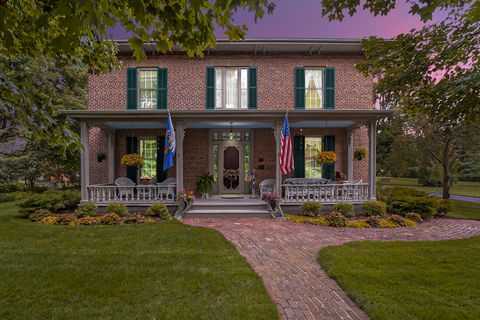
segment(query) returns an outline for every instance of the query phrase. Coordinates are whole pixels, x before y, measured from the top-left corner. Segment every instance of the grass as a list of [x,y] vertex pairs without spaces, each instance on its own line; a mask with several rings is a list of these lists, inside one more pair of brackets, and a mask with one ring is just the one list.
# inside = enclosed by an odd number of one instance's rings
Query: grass
[[479,293],[480,283],[480,274],[477,269],[480,264],[480,236],[463,240],[428,242],[356,242],[337,247],[328,247],[321,250],[318,257],[318,261],[331,277],[336,280],[347,293],[373,319],[403,320],[418,319],[446,320],[451,319],[480,319],[480,297]]
[[80,227],[49,226],[16,218],[17,211],[13,202],[0,204],[0,290],[0,319],[7,319],[254,319],[278,319],[276,307],[267,293],[260,278],[227,240],[219,233],[213,230],[170,222],[135,225]]
[[[426,187],[422,186],[418,183],[417,179],[411,178],[389,178],[390,182],[386,183],[384,182],[380,182],[381,177],[377,178],[377,182],[382,185],[413,188],[427,192],[431,192],[442,193],[442,187]],[[452,186],[451,190],[451,194],[454,195],[469,196],[476,197],[480,197],[480,182],[472,182],[458,181]]]
[[480,203],[475,203],[463,201],[455,200],[451,200],[452,206],[450,211],[447,216],[451,218],[462,219],[476,220],[480,220]]

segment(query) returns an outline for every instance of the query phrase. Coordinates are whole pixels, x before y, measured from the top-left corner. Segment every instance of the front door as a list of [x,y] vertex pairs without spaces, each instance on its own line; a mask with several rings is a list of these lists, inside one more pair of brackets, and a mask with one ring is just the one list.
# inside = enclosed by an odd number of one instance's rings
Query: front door
[[221,143],[221,147],[219,160],[219,169],[220,193],[242,193],[244,177],[243,163],[244,159],[243,151],[240,144],[235,141],[230,141]]

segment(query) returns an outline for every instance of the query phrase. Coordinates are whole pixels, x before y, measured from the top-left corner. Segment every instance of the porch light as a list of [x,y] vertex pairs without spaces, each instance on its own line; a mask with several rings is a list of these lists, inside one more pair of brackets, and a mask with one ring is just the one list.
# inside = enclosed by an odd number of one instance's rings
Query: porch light
[[229,138],[229,140],[233,140],[234,138],[233,130],[232,128],[233,122],[230,122],[230,131],[228,136]]

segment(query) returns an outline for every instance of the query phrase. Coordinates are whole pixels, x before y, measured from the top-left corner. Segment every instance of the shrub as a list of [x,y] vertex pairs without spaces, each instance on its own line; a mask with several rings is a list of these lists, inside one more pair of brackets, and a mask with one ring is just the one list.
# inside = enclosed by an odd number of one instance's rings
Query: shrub
[[155,203],[157,204],[153,204],[146,210],[145,214],[149,216],[157,216],[163,219],[167,219],[170,215],[171,218],[171,215],[168,210],[168,209],[165,204],[161,203]]
[[366,224],[367,223],[372,227],[380,227],[380,218],[376,216],[371,216],[365,219]]
[[112,212],[108,212],[101,217],[101,224],[108,225],[122,224],[122,220],[116,213]]
[[423,220],[420,214],[419,214],[415,212],[410,212],[405,215],[405,218],[416,222],[422,222]]
[[337,202],[333,207],[334,211],[340,212],[342,214],[347,217],[350,217],[354,215],[354,207],[351,203],[343,202]]
[[40,221],[44,218],[48,216],[52,215],[52,212],[48,210],[44,209],[39,209],[29,215],[29,219],[32,221]]
[[389,217],[388,220],[395,224],[399,226],[405,227],[408,226],[405,218],[401,216],[397,215],[393,215]]
[[47,216],[41,219],[40,222],[43,224],[53,225],[56,224],[57,220],[57,217],[52,215],[53,216]]
[[363,212],[367,215],[370,216],[380,216],[386,213],[387,207],[386,203],[382,201],[374,200],[371,200],[363,202],[361,207]]
[[77,211],[76,209],[76,213],[79,217],[92,216],[93,216],[97,214],[98,206],[93,202],[85,202],[80,204],[79,205]]
[[347,227],[354,228],[370,228],[370,224],[369,224],[364,220],[352,220],[347,222]]
[[382,228],[396,228],[398,225],[394,222],[388,219],[379,219],[379,227]]
[[305,202],[301,205],[301,209],[308,215],[313,216],[315,217],[319,215],[322,208],[323,208],[323,204],[318,202]]
[[75,225],[77,221],[75,220],[77,220],[75,215],[67,213],[63,213],[65,214],[58,214],[56,217],[56,224],[59,225]]
[[122,217],[128,214],[129,212],[125,204],[121,203],[114,202],[109,204],[108,204],[106,208],[106,211],[110,213],[114,213],[119,216]]
[[0,203],[7,202],[15,200],[15,196],[13,194],[5,193],[0,193]]
[[300,215],[292,214],[285,214],[284,217],[288,220],[295,223],[301,223],[317,225],[322,226],[328,226],[328,223],[325,217],[309,217]]
[[124,224],[141,224],[145,223],[146,218],[142,214],[136,213],[131,213],[133,214],[128,214],[122,218]]
[[429,218],[433,215],[444,215],[450,210],[450,202],[433,196],[429,196],[424,192],[413,189],[405,188],[387,188],[386,190],[382,190],[379,195],[388,205],[389,211],[401,215],[405,215],[410,212],[416,212],[420,214],[423,219]]
[[80,201],[80,196],[78,192],[74,191],[52,191],[41,194],[35,194],[28,197],[22,202],[18,205],[20,208],[22,213],[29,215],[39,209],[45,209],[49,210],[53,212],[68,211],[73,211],[78,205]]
[[406,219],[405,222],[406,226],[409,227],[415,227],[417,226],[417,222],[409,219]]
[[0,184],[0,193],[9,193],[19,191],[23,190],[22,189],[20,185],[16,183],[7,183],[5,184]]
[[333,211],[325,216],[325,218],[330,226],[335,227],[343,227],[347,226],[347,222],[348,222],[347,218],[340,213],[338,212]]
[[100,223],[100,217],[88,216],[89,215],[82,217],[79,219],[78,220],[78,224],[81,225],[96,225]]

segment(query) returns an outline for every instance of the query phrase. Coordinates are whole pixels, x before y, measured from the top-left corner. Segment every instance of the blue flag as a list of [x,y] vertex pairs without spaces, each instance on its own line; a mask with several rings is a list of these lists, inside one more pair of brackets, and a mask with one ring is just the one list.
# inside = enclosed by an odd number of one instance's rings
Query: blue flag
[[165,142],[164,149],[164,153],[163,170],[165,171],[169,168],[173,166],[176,147],[176,143],[175,132],[173,126],[173,125],[170,114],[169,113],[166,129]]

